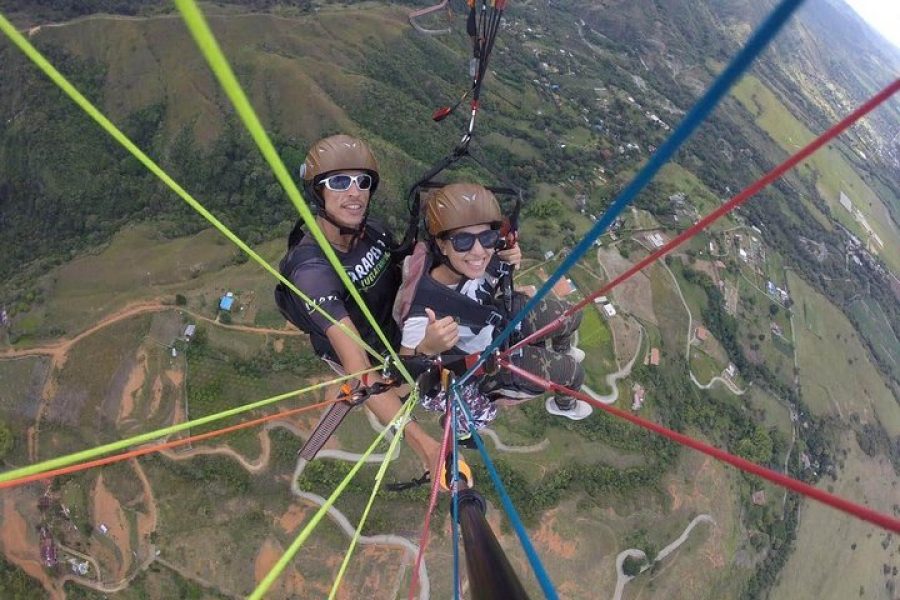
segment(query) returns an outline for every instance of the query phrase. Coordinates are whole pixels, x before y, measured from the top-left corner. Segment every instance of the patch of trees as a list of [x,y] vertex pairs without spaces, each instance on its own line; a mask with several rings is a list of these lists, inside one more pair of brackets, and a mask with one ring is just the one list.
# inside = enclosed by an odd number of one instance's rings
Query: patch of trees
[[0,597],[21,600],[39,600],[45,597],[43,588],[39,582],[29,576],[22,570],[6,560],[5,556],[0,556]]
[[202,482],[206,494],[223,498],[232,498],[250,493],[253,487],[253,478],[233,457],[198,455],[187,461],[165,461],[161,458],[155,456],[152,460],[158,460],[165,465],[165,469],[180,478]]
[[[430,485],[426,484],[399,491],[389,491],[382,485],[363,530],[363,534],[368,535],[385,532],[389,527],[389,523],[396,525],[396,511],[398,502],[410,502],[419,505],[426,502],[430,491]],[[354,465],[346,461],[316,460],[307,464],[297,482],[299,488],[327,498],[350,472]],[[358,521],[362,506],[368,498],[374,486],[377,468],[373,466],[365,466],[348,483],[341,496],[349,500],[343,505],[342,510],[352,522]],[[359,514],[355,515],[349,511],[359,508]]]
[[770,543],[768,552],[751,577],[741,594],[741,600],[755,600],[764,596],[765,591],[771,588],[790,555],[796,536],[798,521],[800,497],[790,492],[787,496],[782,520],[773,521],[769,529]]
[[[563,499],[582,492],[592,502],[600,502],[611,494],[626,495],[638,489],[656,486],[663,471],[655,464],[650,466],[620,469],[601,464],[584,464],[572,463],[558,468],[535,483],[530,483],[527,477],[503,459],[494,459],[494,465],[514,506],[526,524],[534,525],[546,510],[559,504]],[[472,465],[473,473],[477,481],[490,481],[486,468],[480,465]],[[500,497],[492,486],[481,491],[494,505],[500,505]]]
[[86,588],[72,581],[66,581],[63,588],[66,595],[66,600],[105,600],[108,598],[105,595],[93,590],[89,588]]
[[858,445],[867,455],[873,457],[881,454],[887,456],[890,460],[896,474],[900,474],[900,435],[892,440],[880,422],[868,423],[861,423],[858,415],[854,413],[851,417],[851,423]]
[[622,567],[623,573],[628,576],[634,577],[640,574],[642,568],[647,561],[643,559],[629,555],[624,559]]
[[[124,223],[152,219],[165,220],[164,235],[183,236],[205,228],[209,225],[172,192],[162,185],[28,63],[8,47],[0,50],[5,67],[0,74],[0,88],[19,89],[29,106],[19,106],[10,95],[0,100],[0,118],[13,123],[0,131],[0,254],[0,275],[6,282],[2,304],[12,307],[11,313],[30,307],[29,296],[39,292],[27,282],[35,277],[24,275],[24,266],[37,259],[51,259],[38,274],[58,263],[107,241]],[[287,230],[287,223],[296,213],[246,133],[232,121],[227,122],[221,136],[206,149],[199,147],[189,126],[168,145],[162,141],[161,127],[168,109],[163,103],[139,109],[123,122],[123,130],[153,156],[163,156],[160,162],[173,178],[251,245]],[[41,50],[90,100],[102,99],[104,68],[93,62],[70,55],[51,45],[42,45]],[[273,135],[290,171],[296,172],[304,157],[306,141],[283,139],[276,130]]]
[[14,440],[13,434],[5,422],[0,421],[0,463],[2,463],[13,446]]
[[229,361],[235,372],[246,377],[259,378],[272,373],[287,371],[302,376],[307,375],[321,363],[316,356],[308,350],[300,347],[296,348],[287,347],[280,352],[275,352],[273,348],[269,347],[265,351],[259,352],[249,358],[244,358],[237,356],[230,356]]

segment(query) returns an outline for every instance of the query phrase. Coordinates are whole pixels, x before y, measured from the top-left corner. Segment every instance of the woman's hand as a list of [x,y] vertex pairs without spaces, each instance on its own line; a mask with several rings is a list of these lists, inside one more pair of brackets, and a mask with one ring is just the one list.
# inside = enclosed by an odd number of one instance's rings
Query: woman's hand
[[416,349],[416,354],[436,355],[446,351],[455,346],[459,339],[458,324],[452,316],[437,319],[433,310],[427,307],[425,311],[428,318],[428,323],[426,327],[425,337]]
[[520,266],[522,256],[520,248],[517,243],[511,247],[501,251],[498,251],[498,257],[503,261],[512,265],[517,268]]

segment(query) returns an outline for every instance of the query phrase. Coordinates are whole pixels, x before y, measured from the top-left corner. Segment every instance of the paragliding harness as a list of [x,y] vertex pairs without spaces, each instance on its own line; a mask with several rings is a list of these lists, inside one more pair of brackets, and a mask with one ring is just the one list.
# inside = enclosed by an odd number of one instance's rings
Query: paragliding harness
[[[302,300],[283,284],[279,282],[274,291],[276,304],[284,318],[290,322],[300,330],[309,335],[315,352],[320,356],[333,357],[330,343],[318,327],[314,325]],[[306,235],[303,221],[299,219],[289,234],[286,253],[279,264],[279,272],[286,279],[291,280],[294,273],[303,263],[320,255],[320,248],[315,243],[302,243]],[[383,240],[391,255],[391,261],[396,264],[402,260],[404,254],[395,254],[398,249],[389,244],[390,236],[381,226],[367,219],[359,238],[367,238],[375,242]]]
[[[410,220],[402,242],[390,250],[395,257],[402,257],[410,253],[417,240],[420,217],[421,190],[440,187],[445,184],[432,181],[439,173],[464,156],[468,156],[480,164],[469,152],[484,76],[507,0],[468,0],[467,32],[473,42],[473,57],[470,63],[471,86],[453,106],[438,109],[432,117],[437,122],[449,116],[471,94],[471,112],[467,129],[453,152],[435,165],[411,187],[408,196]],[[340,401],[329,407],[319,424],[298,454],[310,461],[328,440],[350,410],[367,399],[399,384],[400,380],[396,373],[391,373],[391,362],[387,361],[383,375],[385,382],[366,386],[364,382],[342,387]],[[403,363],[416,380],[420,394],[427,394],[438,385],[438,375],[443,368],[462,374],[475,364],[477,357],[464,356],[447,357],[449,364],[442,365],[442,357],[403,357]],[[330,344],[314,331],[307,315],[301,310],[296,297],[280,283],[276,290],[276,301],[283,315],[300,330],[310,333],[313,345],[318,353],[330,348]],[[302,240],[304,233],[298,222],[288,239],[288,252],[280,264],[280,271],[287,279],[301,262],[300,252],[292,251]],[[521,204],[521,192],[508,188],[487,188],[496,194],[511,194],[517,197],[512,215],[502,232],[507,244],[515,244],[518,214]],[[505,313],[500,313],[492,309],[488,319],[500,319],[511,311],[512,293],[512,268],[499,272]],[[427,31],[414,22],[416,17],[446,8],[449,2],[443,1],[438,6],[410,13],[410,23],[420,32],[436,34],[444,31]],[[496,359],[490,359],[475,373],[494,372],[499,368]],[[466,318],[474,314],[475,307],[464,308]],[[360,236],[369,235],[371,225],[367,223]],[[482,319],[476,326],[481,326],[486,320]]]
[[308,461],[313,460],[321,449],[335,432],[352,408],[365,402],[370,396],[380,394],[399,384],[399,381],[389,380],[382,382],[375,382],[370,385],[366,386],[363,380],[355,379],[344,383],[341,387],[337,400],[328,408],[312,433],[298,452],[298,456]]
[[[372,396],[381,394],[402,384],[403,380],[393,359],[387,358],[382,371],[383,381],[366,384],[366,377],[349,381],[342,384],[336,401],[328,408],[312,433],[298,452],[298,456],[308,461],[313,460],[337,429],[347,415],[353,408],[362,404]],[[463,360],[451,365],[444,365],[439,357],[414,356],[401,358],[403,365],[416,380],[415,384],[421,394],[428,394],[440,385],[440,373],[447,368],[458,374],[464,373],[475,361]],[[390,425],[396,431],[402,427],[403,422],[397,422]],[[493,362],[487,366],[493,368]]]
[[[493,326],[498,329],[504,328],[510,315],[502,298],[498,298],[493,302],[484,304],[461,293],[460,289],[466,280],[462,280],[455,290],[433,279],[430,273],[434,263],[426,242],[418,242],[410,256],[404,261],[402,282],[395,302],[393,314],[394,318],[400,326],[409,317],[426,317],[426,308],[432,309],[438,319],[447,316],[453,316],[458,324],[477,331],[486,326]],[[495,254],[488,266],[488,273],[502,276],[512,271],[508,265],[498,260]],[[446,352],[447,358],[457,359],[467,355],[461,348],[455,347]]]
[[[463,157],[469,157],[487,171],[493,171],[468,151],[473,135],[483,82],[506,4],[506,0],[466,0],[469,10],[467,18],[467,32],[472,42],[472,57],[470,61],[469,75],[473,81],[465,93],[451,106],[438,108],[431,117],[438,123],[451,115],[471,93],[472,98],[470,117],[464,134],[452,152],[433,166],[411,187],[407,197],[407,203],[410,215],[407,229],[400,247],[409,253],[418,237],[422,196],[422,191],[442,187],[446,184],[433,180],[436,176]],[[522,200],[521,191],[510,186],[501,188],[487,187],[496,195],[511,195],[516,197],[516,202],[510,218],[505,224],[501,233],[507,248],[517,243],[518,217]],[[414,11],[409,14],[410,24],[419,32],[433,35],[449,33],[449,29],[443,30],[425,29],[416,22],[416,18],[450,8],[446,0],[434,6]],[[512,271],[507,264],[505,272],[499,273],[507,316],[512,309]]]
[[[400,247],[410,254],[404,262],[403,282],[394,307],[394,318],[400,325],[407,316],[424,316],[424,306],[413,306],[417,287],[421,288],[419,293],[431,303],[426,306],[459,318],[462,325],[479,328],[487,324],[502,328],[512,311],[513,266],[499,260],[495,253],[487,269],[488,274],[498,278],[501,292],[502,305],[489,306],[481,304],[433,280],[428,274],[432,266],[432,260],[425,242],[417,242],[423,192],[445,187],[445,183],[430,179],[457,159],[451,161],[443,160],[418,181],[409,192],[410,219],[404,239]],[[507,187],[485,186],[496,196],[515,196],[513,208],[500,227],[500,241],[496,250],[501,250],[515,246],[518,236],[518,220],[522,202],[521,191]],[[476,163],[481,162],[469,155]]]

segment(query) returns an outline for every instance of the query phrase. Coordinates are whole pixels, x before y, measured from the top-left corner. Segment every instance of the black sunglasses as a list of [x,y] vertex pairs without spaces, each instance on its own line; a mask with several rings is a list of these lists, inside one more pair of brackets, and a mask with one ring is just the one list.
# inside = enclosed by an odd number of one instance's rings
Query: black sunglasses
[[476,239],[484,249],[496,249],[500,238],[500,232],[494,229],[490,229],[479,233],[462,232],[448,236],[444,238],[449,240],[452,246],[455,251],[461,253],[470,251],[474,246]]

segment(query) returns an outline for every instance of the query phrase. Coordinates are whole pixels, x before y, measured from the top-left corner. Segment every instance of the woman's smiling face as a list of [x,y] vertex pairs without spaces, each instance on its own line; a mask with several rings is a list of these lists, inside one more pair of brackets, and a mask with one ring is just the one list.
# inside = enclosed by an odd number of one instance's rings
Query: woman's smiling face
[[[495,251],[495,247],[489,244],[487,248],[482,245],[478,235],[483,235],[487,232],[493,231],[489,224],[479,224],[456,229],[438,239],[437,243],[442,252],[448,259],[452,268],[468,279],[477,279],[484,276],[487,266]],[[473,245],[467,250],[462,251],[456,250],[453,238],[460,234],[469,234],[475,237]]]

